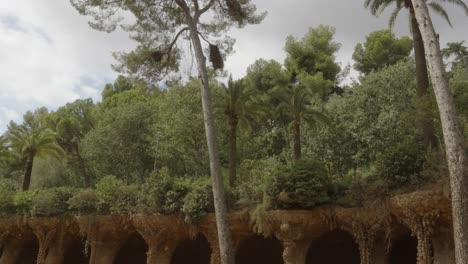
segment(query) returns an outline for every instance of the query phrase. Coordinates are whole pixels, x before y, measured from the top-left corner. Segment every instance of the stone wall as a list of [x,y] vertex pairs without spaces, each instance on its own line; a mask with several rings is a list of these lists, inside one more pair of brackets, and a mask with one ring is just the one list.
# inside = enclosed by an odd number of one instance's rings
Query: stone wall
[[[376,201],[365,207],[356,208],[324,207],[306,211],[269,211],[260,219],[251,219],[248,212],[235,212],[230,215],[230,221],[237,263],[247,264],[254,263],[302,263],[342,263],[361,264],[416,263],[420,264],[433,263],[449,264],[454,262],[451,232],[451,214],[449,201],[441,190],[428,190],[396,196],[386,201]],[[123,263],[175,264],[184,263],[198,264],[219,263],[219,253],[214,215],[209,215],[197,226],[186,224],[180,215],[110,215],[108,216],[68,216],[48,218],[5,217],[0,219],[0,264],[28,263],[49,264],[65,263],[70,264],[92,263],[100,264]],[[262,235],[257,234],[254,230],[261,231]]]

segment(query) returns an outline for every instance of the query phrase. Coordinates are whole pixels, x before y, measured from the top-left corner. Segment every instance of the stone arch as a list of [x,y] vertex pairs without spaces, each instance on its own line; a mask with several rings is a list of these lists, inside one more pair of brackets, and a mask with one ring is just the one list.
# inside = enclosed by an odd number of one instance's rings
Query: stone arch
[[36,263],[37,258],[39,250],[39,243],[38,239],[34,236],[30,236],[32,238],[24,242],[19,253],[16,264],[27,264]]
[[62,263],[73,264],[85,264],[89,263],[90,255],[91,250],[89,245],[87,246],[85,241],[79,238],[74,238],[70,243],[65,253],[64,258],[64,262]]
[[134,233],[128,238],[119,250],[116,255],[115,259],[114,264],[125,264],[129,263],[138,264],[146,264],[147,258],[148,246],[143,238],[138,233]]
[[306,264],[318,263],[337,264],[343,263],[356,264],[360,264],[360,256],[359,247],[351,234],[342,230],[333,230],[335,231],[328,232],[312,242],[308,250],[306,260]]
[[175,249],[171,260],[171,264],[185,264],[189,263],[194,264],[209,264],[211,257],[211,249],[210,245],[205,236],[200,234],[194,239],[187,239],[182,241]]
[[283,248],[282,244],[276,237],[272,237],[266,238],[259,235],[255,235],[241,242],[239,247],[236,253],[236,264],[254,264],[259,263],[280,264],[284,263],[282,256],[283,252]]
[[417,264],[417,247],[418,245],[417,238],[412,235],[410,230],[406,228],[402,228],[394,233],[387,256],[386,264]]

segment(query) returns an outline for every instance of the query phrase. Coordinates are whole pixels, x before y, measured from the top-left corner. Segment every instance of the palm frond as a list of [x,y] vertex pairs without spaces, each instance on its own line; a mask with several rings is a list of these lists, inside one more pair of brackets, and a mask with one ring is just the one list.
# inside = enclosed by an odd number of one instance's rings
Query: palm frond
[[430,2],[429,4],[428,2],[428,7],[429,5],[432,9],[433,10],[444,18],[450,26],[451,28],[452,26],[449,16],[448,15],[448,14],[444,8],[438,3],[434,2]]
[[439,1],[451,3],[456,5],[460,7],[464,10],[466,15],[468,15],[468,7],[466,3],[465,4],[464,0],[439,0]]
[[397,5],[397,7],[392,11],[389,21],[389,28],[392,29],[393,29],[397,18],[399,14],[402,9],[402,7],[401,5]]

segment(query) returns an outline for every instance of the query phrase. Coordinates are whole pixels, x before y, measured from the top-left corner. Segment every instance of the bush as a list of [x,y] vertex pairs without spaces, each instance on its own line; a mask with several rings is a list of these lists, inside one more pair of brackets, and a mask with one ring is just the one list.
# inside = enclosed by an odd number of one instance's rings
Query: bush
[[290,167],[284,167],[277,170],[268,185],[267,193],[272,199],[272,205],[277,208],[293,209],[302,208],[310,208],[329,201],[328,190],[329,182],[326,169],[323,163],[316,161],[298,161]]
[[47,216],[58,215],[67,213],[68,209],[68,200],[73,197],[73,196],[76,191],[74,188],[66,187],[60,187],[58,188],[39,190],[36,192],[31,201],[31,207],[29,213],[33,216]]
[[141,209],[146,213],[155,213],[157,212],[165,214],[171,214],[181,210],[183,203],[184,196],[189,192],[190,181],[186,179],[178,179],[170,176],[168,170],[163,168],[157,173],[150,175],[142,186],[139,199]]
[[183,201],[184,202],[183,206],[181,210],[184,215],[184,218],[187,223],[191,223],[193,224],[197,223],[205,217],[208,212],[213,211],[214,204],[213,203],[212,185],[209,179],[202,179],[204,180],[199,180],[192,183],[192,189],[185,197]]
[[14,198],[14,204],[17,213],[25,215],[29,215],[31,211],[32,207],[32,203],[34,199],[37,194],[37,190],[34,190],[30,191],[23,191],[15,193]]
[[98,207],[98,199],[97,195],[95,191],[91,189],[85,189],[78,192],[68,201],[70,211],[87,214],[96,212]]
[[415,143],[405,142],[393,147],[389,147],[386,151],[378,155],[376,162],[376,168],[379,176],[393,187],[397,187],[402,186],[410,182],[411,179],[418,177],[419,173],[423,167],[425,159],[425,154],[424,147]]
[[116,201],[117,195],[119,189],[124,183],[116,177],[110,175],[102,178],[96,185],[97,204],[97,208],[98,212],[103,213],[109,213],[111,210],[111,208]]
[[16,184],[14,181],[7,179],[0,179],[0,213],[6,213],[6,214],[14,212],[15,207],[14,206],[14,198],[15,194]]
[[109,208],[111,212],[117,212],[122,213],[126,212],[128,213],[132,213],[137,211],[138,204],[138,200],[139,188],[137,185],[123,185],[118,188],[114,194],[114,199]]

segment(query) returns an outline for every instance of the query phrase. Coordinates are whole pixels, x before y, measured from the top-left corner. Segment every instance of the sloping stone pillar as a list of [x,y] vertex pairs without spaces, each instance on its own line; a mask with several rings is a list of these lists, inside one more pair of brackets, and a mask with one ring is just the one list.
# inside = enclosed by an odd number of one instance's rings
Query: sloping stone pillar
[[284,263],[287,264],[305,263],[309,244],[305,240],[303,231],[301,227],[288,223],[284,223],[279,226],[279,231],[276,232],[276,236],[283,244],[283,255],[282,253]]
[[438,230],[434,235],[432,242],[434,258],[434,264],[454,264],[455,262],[454,248],[453,237],[453,233],[451,229],[442,227],[440,226]]
[[27,222],[39,241],[39,250],[36,264],[50,264],[63,263],[64,255],[70,244],[72,236],[72,233],[77,233],[78,229],[73,218],[32,218]]
[[0,246],[3,246],[3,252],[0,258],[0,264],[16,264],[19,257],[23,248],[27,243],[33,239],[35,239],[33,234],[30,229],[27,225],[23,218],[12,217],[10,218],[4,218],[0,219]]
[[132,221],[134,226],[137,231],[143,238],[146,242],[148,246],[147,260],[147,264],[170,264],[174,250],[179,242],[187,236],[181,217],[174,216],[152,215],[154,216],[139,215],[133,217]]
[[91,246],[91,251],[90,264],[113,264],[115,256],[122,245],[134,230],[130,224],[130,220],[128,216],[120,215],[110,215],[108,216],[83,216],[77,217],[78,224],[82,233],[85,233]]

